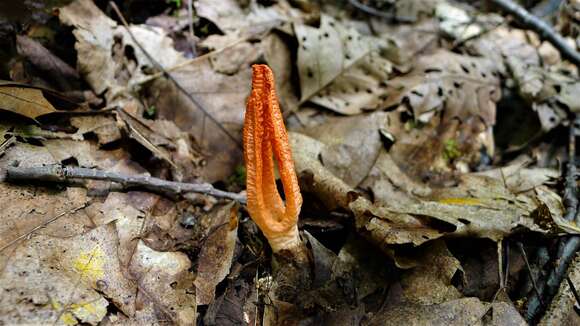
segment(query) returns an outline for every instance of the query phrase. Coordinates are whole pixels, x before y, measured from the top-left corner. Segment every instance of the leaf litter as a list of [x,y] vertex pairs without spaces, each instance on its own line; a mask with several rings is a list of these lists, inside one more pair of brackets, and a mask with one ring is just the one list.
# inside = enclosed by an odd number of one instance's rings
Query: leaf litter
[[[266,242],[241,204],[201,194],[170,197],[133,189],[105,180],[76,180],[66,183],[0,183],[0,259],[1,321],[6,323],[105,324],[149,323],[198,324],[296,324],[316,320],[338,326],[348,319],[364,325],[405,323],[488,324],[525,324],[525,301],[534,291],[528,275],[540,276],[542,254],[533,248],[550,245],[558,236],[579,234],[580,228],[567,219],[559,162],[564,144],[549,139],[574,122],[568,116],[577,113],[578,70],[533,31],[514,27],[504,16],[448,1],[352,1],[384,9],[394,18],[390,22],[359,7],[306,1],[195,1],[191,18],[185,2],[162,2],[164,13],[144,9],[148,23],[126,7],[120,9],[132,23],[125,27],[111,9],[89,0],[75,0],[56,9],[51,27],[34,26],[14,34],[19,58],[8,63],[11,80],[0,84],[0,180],[4,180],[7,167],[35,167],[55,164],[117,172],[127,176],[150,176],[182,182],[209,182],[225,191],[243,192],[245,180],[240,146],[245,101],[249,93],[251,64],[265,62],[274,69],[281,106],[287,121],[295,164],[305,202],[300,224],[311,255],[313,283],[297,302],[283,302],[271,290],[280,286]],[[522,111],[538,122],[518,145],[498,140],[505,119],[516,119]],[[509,244],[522,244],[531,253],[531,268]],[[59,46],[58,33],[67,33],[72,42]],[[44,40],[34,33],[54,29]],[[469,249],[461,248],[461,241],[473,241]],[[524,107],[521,111],[510,110],[514,102]],[[486,276],[477,283],[477,271]]]

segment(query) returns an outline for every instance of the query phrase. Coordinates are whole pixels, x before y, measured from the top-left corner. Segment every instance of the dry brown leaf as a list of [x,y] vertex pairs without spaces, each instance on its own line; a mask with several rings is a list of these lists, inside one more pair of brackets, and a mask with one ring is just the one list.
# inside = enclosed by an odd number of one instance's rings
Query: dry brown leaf
[[243,278],[239,278],[228,284],[224,293],[211,304],[209,306],[203,320],[205,325],[227,325],[231,324],[242,325],[247,324],[252,325],[257,324],[259,319],[257,306],[258,302],[257,291],[256,287],[248,283]]
[[580,111],[580,107],[576,99],[580,86],[576,73],[572,73],[571,76],[562,73],[557,69],[562,65],[560,61],[549,64],[542,61],[540,57],[542,53],[533,42],[539,38],[535,33],[523,30],[500,27],[482,37],[469,42],[468,45],[476,52],[495,61],[498,65],[502,74],[509,74],[515,82],[515,86],[518,92],[525,100],[529,102],[537,113],[544,131],[549,131],[566,120],[566,108],[573,112]]
[[544,168],[525,168],[525,166],[521,164],[513,164],[504,167],[477,173],[474,174],[491,177],[496,179],[502,181],[509,190],[514,193],[522,193],[528,191],[545,184],[555,183],[560,177],[560,172],[554,169]]
[[205,158],[201,153],[199,146],[188,133],[182,131],[173,121],[157,119],[150,124],[151,130],[170,141],[167,144],[161,143],[157,144],[159,147],[167,149],[171,155],[171,159],[177,167],[173,172],[174,174],[173,179],[186,182],[196,179],[200,173],[200,170],[204,163]]
[[411,270],[406,272],[401,279],[402,294],[405,300],[414,304],[429,305],[438,304],[455,299],[459,299],[463,296],[456,287],[452,284],[452,280],[457,273],[463,274],[463,270],[459,262],[448,249],[444,241],[440,240],[436,240],[419,248],[418,257],[413,258],[418,261],[419,265]]
[[301,182],[301,190],[304,192],[312,192],[318,196],[330,211],[337,208],[347,208],[350,201],[347,195],[353,189],[343,181],[335,176],[323,166],[318,158],[325,145],[321,142],[300,133],[289,132],[289,139],[292,150],[296,171],[300,178],[306,180],[306,182]]
[[119,247],[117,255],[118,259],[124,266],[128,266],[132,256],[134,255],[136,247],[140,237],[146,233],[147,229],[146,224],[145,213],[132,206],[130,202],[127,194],[122,193],[112,192],[107,197],[100,209],[103,215],[103,219],[102,223],[107,223],[111,221],[115,221],[115,226],[119,243]]
[[419,57],[412,71],[388,82],[387,97],[384,104],[387,107],[394,107],[400,116],[393,116],[391,124],[385,131],[393,136],[395,142],[388,152],[401,170],[414,180],[436,185],[445,185],[451,183],[455,172],[467,172],[480,161],[482,147],[492,156],[494,152],[493,127],[496,117],[496,102],[500,98],[499,77],[492,61],[487,59],[463,56],[443,50],[438,50],[433,54]]
[[67,139],[49,139],[43,141],[43,144],[57,163],[62,163],[72,159],[77,161],[79,166],[86,167],[97,167],[105,170],[115,165],[119,161],[127,158],[129,154],[121,149],[109,150],[103,150],[98,148],[98,145],[92,142],[86,141],[81,142]]
[[53,54],[41,44],[35,40],[23,35],[16,35],[16,44],[18,53],[24,57],[40,70],[48,74],[51,79],[58,87],[62,91],[78,89],[80,85],[80,78],[75,69],[74,69],[61,59]]
[[436,16],[440,22],[440,28],[443,32],[452,37],[457,41],[464,41],[468,39],[474,38],[483,32],[483,27],[473,18],[468,13],[464,8],[457,7],[445,2],[441,2],[436,6],[435,13]]
[[202,0],[194,2],[194,6],[196,10],[196,14],[211,21],[223,31],[225,32],[237,29],[244,23],[243,20],[244,14],[237,1],[233,0],[226,0],[216,3],[215,1],[207,0]]
[[0,270],[6,267],[12,257],[11,253],[21,242],[26,241],[28,234],[41,234],[56,237],[72,237],[86,232],[94,225],[87,213],[78,209],[88,204],[88,200],[85,189],[69,188],[60,192],[48,191],[42,188],[13,186],[5,183],[0,183],[0,206],[3,218],[0,227]]
[[391,202],[411,203],[416,201],[415,197],[428,197],[431,193],[431,188],[414,180],[405,173],[393,159],[391,155],[385,151],[381,151],[379,155],[364,181],[362,182],[361,187],[372,192],[375,203],[387,205]]
[[[102,222],[107,223],[114,221],[118,242],[117,258],[130,278],[139,288],[139,293],[135,315],[130,315],[128,322],[146,323],[157,322],[159,312],[179,324],[188,325],[195,322],[196,307],[195,292],[192,288],[193,277],[188,271],[191,264],[185,254],[176,252],[160,252],[148,247],[149,242],[156,245],[154,232],[160,232],[158,222],[152,215],[152,211],[160,199],[157,195],[135,191],[126,193],[110,193],[105,201],[100,207]],[[110,170],[130,174],[134,174],[143,172],[138,168],[120,162]]]
[[[541,64],[537,49],[529,42],[530,31],[500,26],[491,30],[477,38],[471,40],[466,43],[467,47],[476,53],[492,60],[498,65],[499,71],[503,74],[507,74],[508,61],[521,62],[524,66],[531,67],[537,67]],[[525,85],[529,87],[532,85]]]
[[[463,298],[434,305],[417,305],[404,302],[388,305],[380,311],[368,322],[363,325],[369,326],[395,326],[404,324],[419,325],[447,325],[451,326],[474,325],[488,325],[481,320],[486,316],[486,312],[491,311],[492,316],[489,325],[515,325],[522,326],[527,324],[523,319],[516,309],[503,302],[493,302],[490,307],[485,303],[476,298]],[[504,321],[509,321],[509,324],[505,324]]]
[[[206,154],[205,160],[199,164],[200,176],[210,182],[225,179],[231,175],[237,165],[241,164],[241,148],[221,131],[183,94],[176,89],[172,84],[158,80],[152,85],[153,95],[150,103],[157,108],[158,118],[174,121],[181,130],[189,132],[196,138]],[[226,75],[215,71],[212,67],[210,62],[208,58],[195,62],[177,71],[172,74],[186,90],[192,94],[205,108],[214,117],[233,135],[241,138],[241,131],[246,98],[250,91],[251,71],[250,67],[245,67],[235,75]]]
[[272,31],[261,43],[263,50],[265,59],[268,64],[275,73],[275,79],[277,92],[280,102],[281,109],[285,112],[295,112],[298,107],[299,102],[298,93],[298,89],[295,84],[293,74],[293,54],[288,40],[291,36],[279,31]]
[[210,304],[214,300],[215,294],[215,287],[229,274],[237,239],[238,215],[238,206],[234,201],[228,204],[220,207],[216,207],[212,213],[212,225],[211,230],[203,246],[199,255],[197,270],[197,275],[194,282],[196,288],[197,304],[202,305]]
[[45,97],[42,90],[40,89],[27,86],[21,86],[16,84],[2,83],[0,86],[0,110],[5,110],[33,119],[46,114],[58,111],[54,107]]
[[169,140],[153,131],[145,120],[128,112],[123,109],[118,110],[119,115],[118,116],[126,125],[130,137],[134,139],[150,151],[156,157],[170,164],[174,168],[178,168],[171,159],[169,152],[165,148],[158,146],[162,144],[165,145],[170,144]]
[[293,151],[293,155],[297,172],[303,180],[303,191],[312,192],[331,210],[338,207],[354,212],[357,228],[361,233],[377,243],[384,250],[388,244],[401,244],[410,243],[417,245],[444,235],[437,230],[432,229],[421,221],[407,214],[396,214],[391,212],[383,206],[376,206],[362,196],[353,201],[354,189],[338,178],[325,168],[318,159],[320,153],[324,148],[324,144],[304,135],[297,133],[290,133],[290,141]]
[[[389,249],[389,245],[398,244],[410,244],[417,246],[424,243],[445,236],[444,232],[433,227],[429,223],[429,219],[421,219],[410,214],[390,211],[389,206],[375,205],[362,197],[360,197],[349,204],[349,209],[353,212],[357,229],[361,234],[374,243],[387,253],[393,255],[392,251]],[[409,265],[396,260],[397,265],[402,268],[407,268]]]
[[425,20],[414,25],[402,24],[393,25],[389,24],[378,25],[383,28],[379,32],[387,41],[387,47],[383,49],[382,54],[396,65],[397,70],[401,72],[407,72],[411,69],[415,58],[422,54],[431,52],[437,48],[437,42],[440,36],[438,22],[433,20]]
[[[387,288],[393,280],[394,275],[398,275],[399,271],[393,265],[386,262],[384,253],[371,244],[355,234],[351,234],[347,239],[345,244],[339,251],[338,258],[342,264],[350,266],[357,278],[355,287],[357,299],[361,301],[366,297],[374,293],[382,288]],[[335,270],[339,268],[334,267]]]
[[44,147],[16,142],[14,146],[9,147],[0,158],[0,180],[3,180],[3,171],[7,166],[14,165],[24,167],[32,167],[47,164],[54,164],[58,163],[48,150]]
[[320,159],[325,168],[352,187],[357,187],[366,176],[376,160],[383,145],[379,131],[388,125],[388,113],[382,112],[377,112],[371,114],[348,117],[336,117],[330,118],[323,124],[319,125],[314,128],[308,128],[304,133],[318,140],[326,145],[320,153]]
[[433,15],[437,5],[444,1],[438,0],[406,0],[408,1],[395,2],[394,8],[396,16],[402,21],[406,21],[410,20],[414,22]]
[[71,117],[71,125],[79,129],[74,133],[82,135],[89,133],[96,135],[99,143],[99,145],[106,145],[121,139],[121,132],[115,120],[112,116],[102,115],[94,115],[92,116],[87,116]]
[[210,55],[210,61],[215,71],[225,74],[232,75],[238,72],[240,68],[254,62],[258,59],[259,52],[255,45],[249,42],[238,42],[242,36],[237,33],[232,33],[224,35],[210,35],[199,44],[211,51],[220,50],[219,52]]

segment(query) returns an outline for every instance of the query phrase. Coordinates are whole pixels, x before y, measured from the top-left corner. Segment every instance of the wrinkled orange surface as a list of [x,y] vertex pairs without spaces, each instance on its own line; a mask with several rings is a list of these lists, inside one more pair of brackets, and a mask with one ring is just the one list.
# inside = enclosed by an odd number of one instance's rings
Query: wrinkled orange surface
[[[273,71],[266,65],[253,65],[252,90],[247,103],[243,132],[244,154],[247,178],[247,206],[251,217],[262,231],[268,240],[285,235],[295,228],[302,203],[302,199],[294,167],[288,136],[280,109],[276,92]],[[275,158],[283,186],[286,202],[282,200],[276,186],[274,171],[274,163],[273,158]]]

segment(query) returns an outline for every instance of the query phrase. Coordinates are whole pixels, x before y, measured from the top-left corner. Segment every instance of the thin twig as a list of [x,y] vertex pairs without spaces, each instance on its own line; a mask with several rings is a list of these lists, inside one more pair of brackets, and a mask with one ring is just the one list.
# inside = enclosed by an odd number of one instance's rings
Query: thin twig
[[16,137],[15,137],[12,135],[10,135],[8,139],[4,140],[0,145],[0,155],[2,155],[6,150],[8,148],[13,144],[16,142]]
[[454,50],[462,46],[468,42],[477,38],[479,38],[489,33],[507,25],[510,23],[510,19],[504,19],[502,22],[489,28],[486,28],[476,34],[467,37],[462,39],[456,40],[453,42],[452,47],[451,49]]
[[127,22],[115,3],[112,1],[108,2],[118,16],[127,32],[130,36],[133,41],[155,67],[157,69],[163,72],[163,75],[173,82],[177,89],[181,91],[196,107],[202,111],[204,115],[208,117],[211,121],[215,123],[221,131],[227,135],[233,142],[237,144],[239,149],[241,149],[242,145],[240,141],[233,135],[215,118],[211,115],[207,109],[174,78],[167,70],[148,53],[136,38],[131,31]]
[[532,286],[539,300],[541,305],[544,306],[544,304],[541,298],[541,295],[538,288],[534,275],[533,275],[531,267],[529,263],[525,249],[522,243],[518,241],[518,246],[521,254],[526,266],[530,280],[531,280]]
[[218,54],[222,52],[248,40],[249,36],[247,37],[242,37],[231,43],[219,49],[217,49],[191,59],[184,61],[166,69],[163,71],[157,72],[153,74],[143,78],[137,81],[136,84],[144,84],[161,77],[165,75],[166,73],[175,71],[190,65],[204,60],[211,56]]
[[580,54],[568,45],[565,39],[550,26],[546,22],[531,14],[524,8],[510,0],[491,0],[491,1],[510,14],[514,16],[523,24],[531,28],[540,34],[539,35],[547,40],[560,51],[563,56],[580,68]]
[[566,276],[566,280],[574,297],[575,297],[576,302],[580,307],[580,296],[577,291],[574,285],[569,276]]
[[189,41],[193,56],[195,57],[197,53],[196,52],[196,46],[194,42],[195,38],[195,36],[193,26],[193,0],[187,0],[188,2],[187,6],[188,8],[188,23],[189,27],[190,39]]
[[509,241],[505,241],[505,263],[504,276],[505,276],[504,280],[504,284],[502,285],[504,289],[507,289],[507,285],[509,280],[510,258],[509,251],[510,253],[510,250]]
[[398,16],[392,13],[385,13],[381,11],[362,3],[357,0],[349,0],[349,2],[352,6],[365,13],[370,15],[375,16],[389,20],[401,22],[406,23],[412,23],[416,20],[412,18],[404,16]]
[[505,278],[503,268],[504,263],[503,254],[503,240],[501,240],[497,242],[498,267],[499,289],[502,289],[505,283],[504,278]]
[[129,175],[113,172],[109,172],[96,169],[73,167],[66,167],[59,165],[46,165],[48,166],[28,167],[8,167],[6,170],[6,181],[35,180],[53,182],[59,182],[74,181],[80,179],[102,180],[114,182],[120,184],[123,189],[142,188],[153,192],[171,196],[179,196],[188,193],[200,193],[210,195],[215,197],[235,200],[241,203],[246,203],[246,196],[242,194],[228,192],[216,189],[210,183],[184,183],[164,180],[146,175]]

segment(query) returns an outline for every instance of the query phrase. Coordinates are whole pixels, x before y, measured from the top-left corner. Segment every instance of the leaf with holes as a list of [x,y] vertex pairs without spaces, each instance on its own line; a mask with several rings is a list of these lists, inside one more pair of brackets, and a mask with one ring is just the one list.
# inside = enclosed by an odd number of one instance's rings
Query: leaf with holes
[[394,106],[404,103],[409,106],[416,120],[427,122],[435,113],[443,111],[443,122],[457,118],[461,121],[470,116],[479,116],[487,126],[492,126],[495,122],[496,108],[495,104],[500,98],[500,83],[495,63],[487,59],[459,55],[445,50],[439,50],[433,54],[420,57],[410,73],[389,81],[385,106]]
[[339,113],[347,115],[352,115],[359,114],[365,111],[377,109],[382,102],[382,97],[386,87],[386,81],[392,69],[392,65],[390,61],[380,56],[377,51],[372,51],[356,63],[341,73],[334,81],[319,92],[310,98],[310,101]]
[[346,28],[329,16],[322,15],[320,27],[316,28],[305,25],[297,24],[294,27],[299,46],[297,63],[300,79],[301,98],[302,102],[308,99],[332,82],[360,59],[371,52],[375,47],[370,38],[362,36],[355,30]]

